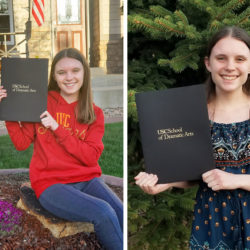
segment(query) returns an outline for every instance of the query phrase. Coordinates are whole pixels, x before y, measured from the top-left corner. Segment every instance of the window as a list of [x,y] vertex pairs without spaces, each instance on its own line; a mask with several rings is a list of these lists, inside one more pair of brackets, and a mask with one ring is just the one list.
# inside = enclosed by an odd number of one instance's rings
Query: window
[[58,24],[81,24],[80,4],[80,0],[57,0],[57,15],[58,21],[57,19]]
[[[3,33],[14,32],[13,21],[13,16],[12,1],[10,0],[0,0],[0,33]],[[14,45],[14,36],[12,35],[7,37],[7,45]],[[3,36],[0,36],[0,43],[3,44],[4,38]]]

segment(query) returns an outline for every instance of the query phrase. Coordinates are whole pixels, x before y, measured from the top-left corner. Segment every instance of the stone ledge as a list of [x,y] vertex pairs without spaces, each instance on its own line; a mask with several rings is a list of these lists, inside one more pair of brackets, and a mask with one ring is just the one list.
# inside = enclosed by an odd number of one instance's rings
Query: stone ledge
[[94,228],[93,224],[85,222],[70,222],[56,217],[44,209],[40,204],[36,197],[34,191],[30,188],[25,186],[20,189],[21,197],[17,204],[17,207],[24,210],[28,213],[34,216],[41,222],[44,227],[49,229],[52,234],[55,238],[60,238],[76,234],[82,232],[91,233],[89,232],[94,232]]
[[123,187],[123,179],[118,177],[107,175],[102,175],[101,177],[104,181],[105,183],[110,185],[115,186]]
[[[123,187],[123,178],[108,175],[104,175],[104,174],[100,177],[103,178],[105,183],[111,185],[122,187]],[[4,169],[0,170],[0,175],[3,174],[3,175],[6,174],[6,175],[11,174],[25,173],[29,173],[29,169],[23,168],[19,168],[21,169]]]
[[29,173],[29,169],[21,168],[17,168],[19,169],[2,169],[0,170],[0,174],[4,175],[13,174],[25,173]]

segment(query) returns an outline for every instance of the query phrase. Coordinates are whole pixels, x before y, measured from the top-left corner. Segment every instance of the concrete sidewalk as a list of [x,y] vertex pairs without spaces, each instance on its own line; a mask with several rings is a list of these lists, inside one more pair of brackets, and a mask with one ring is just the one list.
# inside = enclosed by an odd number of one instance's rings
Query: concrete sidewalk
[[[4,125],[0,125],[0,136],[5,135],[7,134],[7,130]],[[1,120],[0,122],[1,124]]]

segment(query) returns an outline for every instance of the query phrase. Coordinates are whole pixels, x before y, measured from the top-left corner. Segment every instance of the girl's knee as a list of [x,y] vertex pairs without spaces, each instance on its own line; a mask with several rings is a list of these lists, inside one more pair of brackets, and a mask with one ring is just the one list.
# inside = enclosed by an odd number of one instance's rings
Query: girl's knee
[[105,223],[109,221],[117,220],[117,216],[115,211],[108,203],[104,203],[100,208],[100,210],[96,216],[96,221],[97,219],[100,224],[100,222]]

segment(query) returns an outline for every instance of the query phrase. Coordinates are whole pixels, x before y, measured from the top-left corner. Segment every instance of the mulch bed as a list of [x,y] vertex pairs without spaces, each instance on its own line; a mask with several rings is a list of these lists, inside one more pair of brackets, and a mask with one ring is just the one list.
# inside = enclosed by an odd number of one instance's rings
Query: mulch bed
[[[18,227],[13,234],[5,236],[0,236],[0,249],[5,250],[31,250],[29,249],[44,250],[50,249],[57,250],[78,250],[85,249],[87,250],[102,249],[94,233],[87,234],[85,233],[81,233],[71,236],[66,237],[59,239],[54,238],[48,229],[43,228],[42,224],[33,216],[28,214],[21,210],[22,212],[21,222]],[[18,174],[0,175],[0,199],[11,203],[16,206],[20,196],[19,191],[21,184],[29,180],[28,174],[26,173],[24,174]],[[110,186],[116,192],[118,196],[122,199],[122,187],[116,187]]]

